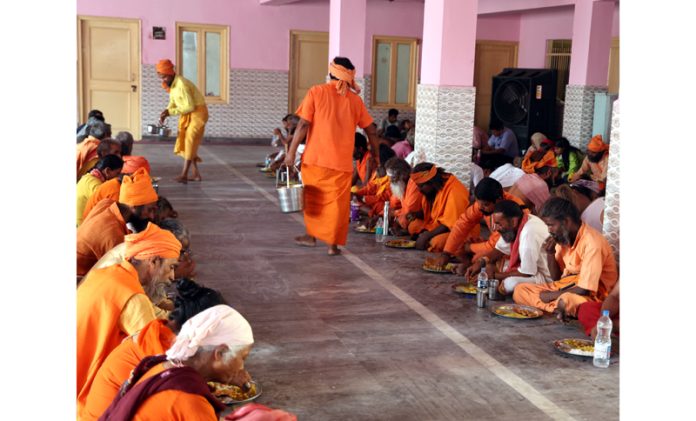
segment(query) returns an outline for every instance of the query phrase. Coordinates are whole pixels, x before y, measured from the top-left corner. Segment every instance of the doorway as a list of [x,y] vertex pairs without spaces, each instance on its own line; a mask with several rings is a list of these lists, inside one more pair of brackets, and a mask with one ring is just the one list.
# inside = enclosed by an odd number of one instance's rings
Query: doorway
[[90,110],[95,109],[101,110],[112,129],[114,135],[120,131],[130,131],[137,140],[141,137],[140,92],[140,21],[133,19],[90,17],[78,16],[78,120],[84,123]]
[[517,62],[518,42],[490,41],[477,41],[475,55],[474,84],[476,88],[475,113],[474,122],[475,125],[487,132],[489,127],[492,95],[492,78],[498,74],[505,68],[513,68],[517,66]]

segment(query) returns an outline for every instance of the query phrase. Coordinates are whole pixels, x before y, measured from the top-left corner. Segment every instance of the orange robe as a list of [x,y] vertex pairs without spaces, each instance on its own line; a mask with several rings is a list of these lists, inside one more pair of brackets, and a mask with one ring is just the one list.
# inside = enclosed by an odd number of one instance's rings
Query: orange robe
[[83,214],[83,220],[86,219],[92,209],[103,199],[108,198],[114,201],[118,201],[121,183],[118,178],[113,178],[102,183],[87,201]]
[[[471,244],[471,248],[474,255],[474,259],[478,259],[494,249],[497,242],[500,237],[499,233],[493,229],[492,215],[486,216],[481,212],[479,204],[476,200],[472,205],[467,208],[459,217],[453,227],[450,227],[450,234],[444,247],[444,252],[453,255],[461,254],[463,247],[468,239],[478,237],[480,233],[480,222],[483,217],[489,229],[490,235],[487,241]],[[521,205],[525,204],[520,198],[503,191],[503,199],[507,200],[511,200]]]
[[[367,178],[367,162],[371,159],[372,155],[370,151],[367,151],[363,157],[360,161],[356,163],[356,169],[361,182],[364,186],[368,182],[366,176]],[[373,172],[370,179],[371,180],[375,173],[373,168]]]
[[89,136],[77,145],[77,157],[76,161],[77,169],[77,180],[95,165],[98,160],[97,148],[100,143],[100,140],[93,137]]
[[422,205],[423,195],[419,190],[417,184],[410,179],[409,178],[404,195],[403,200],[401,200],[401,207],[398,213],[396,214],[398,222],[403,229],[408,229],[409,222],[406,217],[407,214],[413,212],[418,212],[422,210]]
[[306,144],[302,157],[302,178],[304,186],[304,217],[307,233],[328,244],[345,245],[349,226],[350,202],[350,193],[353,170],[353,162],[352,158],[356,125],[362,128],[368,127],[373,121],[360,97],[350,90],[343,96],[336,91],[336,80],[326,84],[313,86],[307,93],[296,113],[301,118],[309,122]]
[[557,167],[557,159],[555,154],[553,150],[549,150],[540,160],[535,162],[531,161],[531,157],[536,151],[528,151],[524,158],[522,162],[521,167],[525,172],[530,174],[536,172],[536,170],[546,166]]
[[[166,390],[154,394],[144,400],[133,417],[133,421],[218,421],[218,417],[210,403],[202,396],[188,393],[176,390]],[[138,384],[147,379],[163,371],[164,371],[163,364],[158,364],[143,375]]]
[[83,222],[77,229],[77,276],[84,276],[98,260],[106,253],[114,247],[124,241],[124,236],[129,233],[125,222],[118,208],[117,203],[110,199],[105,199],[98,203]]
[[118,393],[123,382],[129,378],[131,372],[140,362],[144,357],[164,354],[176,338],[175,334],[166,326],[166,320],[154,320],[149,323],[139,332],[120,343],[107,357],[97,372],[81,413],[78,417],[79,421],[96,421],[109,406]]
[[[517,303],[536,307],[548,312],[552,312],[556,309],[558,300],[563,300],[565,304],[565,312],[571,316],[576,316],[578,307],[583,303],[589,301],[603,301],[613,288],[618,279],[618,270],[613,252],[609,244],[602,234],[586,224],[582,223],[572,246],[566,246],[556,245],[556,251],[555,258],[563,272],[562,279],[552,283],[540,285],[527,283],[517,285],[514,290],[513,300]],[[546,303],[540,300],[540,294],[545,291],[557,291],[571,283],[591,292],[584,296],[573,293],[564,293],[556,300]]]
[[120,325],[120,316],[128,301],[133,295],[145,293],[140,283],[136,269],[128,261],[99,270],[93,271],[82,283],[77,290],[77,390],[78,414],[85,401],[95,376],[102,363],[113,349],[128,335],[135,332],[122,332]]
[[[469,191],[454,175],[450,174],[443,187],[437,194],[431,206],[424,196],[421,201],[424,215],[424,220],[417,219],[409,224],[409,231],[412,235],[417,234],[424,230],[431,231],[443,224],[451,230],[461,214],[464,213],[469,203]],[[438,252],[442,250],[445,245],[450,232],[446,232],[433,237],[430,241],[430,247],[427,249],[432,252]]]
[[391,189],[390,187],[391,181],[389,176],[379,177],[375,175],[369,183],[364,187],[359,189],[355,194],[358,196],[363,196],[362,200],[364,204],[371,207],[369,216],[379,215],[383,215],[384,207],[384,203],[389,200],[390,202],[390,208],[392,205],[391,200]]

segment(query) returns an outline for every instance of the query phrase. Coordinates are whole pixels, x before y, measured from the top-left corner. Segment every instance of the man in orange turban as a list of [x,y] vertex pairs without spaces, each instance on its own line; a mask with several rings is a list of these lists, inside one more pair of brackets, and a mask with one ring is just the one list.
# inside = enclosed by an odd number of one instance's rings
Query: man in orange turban
[[589,179],[598,183],[600,190],[604,190],[607,174],[609,155],[609,145],[604,143],[601,135],[595,135],[588,144],[587,149],[587,154],[582,163],[580,168],[568,181],[571,183],[583,178]]
[[459,217],[466,209],[469,203],[469,191],[454,175],[446,172],[432,163],[424,162],[413,167],[410,179],[418,186],[419,191],[423,194],[422,209],[410,223],[408,227],[410,235],[417,236],[416,243],[416,249],[427,249],[433,252],[441,252],[445,245],[451,229]]
[[112,350],[126,337],[133,334],[155,319],[153,304],[166,298],[165,288],[174,278],[174,271],[182,246],[172,233],[149,223],[142,232],[125,236],[126,248],[126,261],[105,268],[92,271],[77,288],[77,395],[78,413],[81,412],[95,376],[102,363]]
[[131,231],[139,232],[146,228],[149,221],[155,221],[158,197],[147,172],[141,168],[131,176],[124,176],[119,191],[118,202],[107,198],[99,202],[91,211],[77,230],[77,273],[78,277],[84,276],[95,263],[107,252],[122,241],[129,230],[127,223],[131,226]]
[[161,113],[159,121],[161,125],[169,115],[179,115],[178,132],[173,154],[181,156],[184,160],[183,172],[175,180],[185,184],[189,180],[188,176],[189,169],[193,165],[193,176],[190,180],[195,181],[201,181],[202,179],[197,163],[202,161],[196,152],[203,138],[206,123],[208,119],[208,110],[204,97],[198,89],[192,82],[177,74],[171,61],[165,59],[159,61],[156,66],[158,76],[162,82],[162,86],[169,94],[169,103],[166,109]]
[[[295,238],[296,245],[315,247],[317,238],[329,245],[328,255],[336,255],[340,253],[338,246],[346,244],[349,222],[351,181],[353,173],[353,164],[352,160],[356,125],[364,129],[370,141],[373,151],[378,151],[379,142],[373,121],[362,100],[357,94],[361,88],[354,81],[355,69],[350,60],[344,57],[336,57],[329,67],[330,80],[327,84],[313,86],[307,93],[296,113],[301,118],[284,162],[289,166],[294,165],[296,152],[300,143],[306,139],[306,145],[302,157],[302,178],[304,186],[304,215],[306,234]],[[372,168],[377,168],[379,163],[375,153],[372,157]]]

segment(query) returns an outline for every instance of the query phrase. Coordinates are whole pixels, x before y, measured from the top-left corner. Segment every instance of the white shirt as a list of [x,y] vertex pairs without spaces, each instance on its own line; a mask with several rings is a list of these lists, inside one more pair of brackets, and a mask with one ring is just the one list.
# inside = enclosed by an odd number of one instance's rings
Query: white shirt
[[[522,229],[520,236],[519,248],[520,264],[517,270],[521,273],[533,276],[539,274],[550,281],[551,275],[548,266],[546,254],[542,250],[542,245],[549,236],[548,226],[539,217],[529,214],[527,222]],[[511,252],[512,244],[505,241],[501,236],[494,248],[509,256]]]
[[471,163],[471,177],[474,188],[484,177],[483,169],[475,163]]
[[502,186],[504,188],[510,187],[515,184],[516,181],[526,173],[522,169],[518,168],[511,164],[507,163],[498,168],[491,173],[490,177],[497,180]]

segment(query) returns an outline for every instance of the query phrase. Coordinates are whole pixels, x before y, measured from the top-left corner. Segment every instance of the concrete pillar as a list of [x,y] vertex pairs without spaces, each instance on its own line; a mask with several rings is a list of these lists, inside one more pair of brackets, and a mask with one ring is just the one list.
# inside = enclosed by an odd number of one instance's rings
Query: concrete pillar
[[355,81],[361,88],[360,97],[365,101],[365,48],[367,0],[330,0],[329,57],[329,61],[337,56],[348,57],[356,68]]
[[607,92],[607,80],[611,42],[611,34],[615,1],[595,0],[577,0],[575,4],[573,23],[572,52],[569,73],[569,85],[567,86],[563,125],[563,135],[573,144],[583,150],[592,136],[592,125],[594,110],[594,94],[598,92]]
[[418,152],[423,152],[427,161],[432,162],[457,176],[464,185],[468,186],[470,181],[471,148],[475,105],[475,89],[473,85],[478,0],[425,0],[421,78],[417,89],[416,108],[416,138],[415,147]]
[[611,130],[611,142],[609,152],[609,157],[606,187],[603,233],[613,249],[618,264],[619,260],[620,238],[620,117],[619,100],[616,100],[613,104]]

